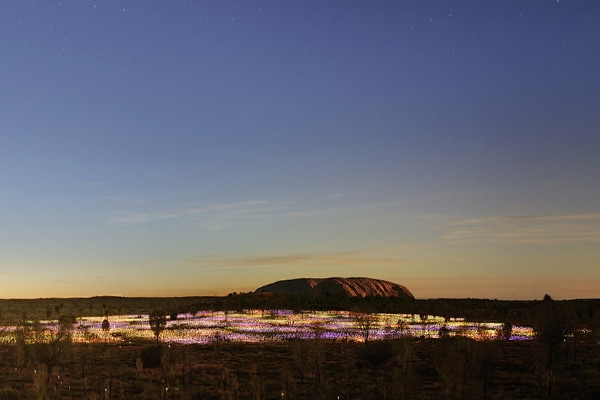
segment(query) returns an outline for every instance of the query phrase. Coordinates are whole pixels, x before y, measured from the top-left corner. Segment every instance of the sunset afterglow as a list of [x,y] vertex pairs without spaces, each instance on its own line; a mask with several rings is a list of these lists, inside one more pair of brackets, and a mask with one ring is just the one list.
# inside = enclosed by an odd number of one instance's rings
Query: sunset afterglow
[[64,0],[40,2],[3,1],[0,11],[0,298],[120,296],[199,296],[251,291],[269,282],[300,277],[372,277],[406,285],[417,298],[540,299],[547,293],[556,299],[600,297],[600,1],[312,2],[213,1],[171,2],[161,1],[105,2]]

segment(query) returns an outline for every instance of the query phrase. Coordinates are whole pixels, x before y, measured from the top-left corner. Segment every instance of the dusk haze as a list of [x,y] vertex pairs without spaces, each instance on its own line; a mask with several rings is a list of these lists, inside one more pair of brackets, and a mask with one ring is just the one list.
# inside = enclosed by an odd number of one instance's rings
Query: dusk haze
[[600,1],[342,1],[60,1],[2,1],[0,7],[0,298],[87,297],[109,295],[133,297],[208,296],[250,291],[276,281],[304,278],[368,277],[406,286],[415,298],[542,299],[546,293],[556,300],[600,298]]

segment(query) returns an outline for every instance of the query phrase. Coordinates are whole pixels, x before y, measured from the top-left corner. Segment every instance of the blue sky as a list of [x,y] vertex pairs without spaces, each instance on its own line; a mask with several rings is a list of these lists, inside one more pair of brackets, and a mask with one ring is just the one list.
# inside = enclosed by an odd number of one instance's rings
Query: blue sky
[[361,2],[93,1],[8,2],[0,4],[0,297],[94,296],[104,294],[132,296],[204,295],[248,291],[272,281],[297,277],[368,276],[403,283],[419,298],[435,297],[540,298],[547,292],[556,298],[600,297],[600,4],[595,1],[547,1]]

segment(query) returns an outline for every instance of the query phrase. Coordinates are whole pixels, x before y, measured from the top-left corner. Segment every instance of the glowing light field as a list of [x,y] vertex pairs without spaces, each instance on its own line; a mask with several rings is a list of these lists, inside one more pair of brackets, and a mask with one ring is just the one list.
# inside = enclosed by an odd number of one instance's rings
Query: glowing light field
[[[179,314],[177,320],[168,320],[165,328],[160,337],[161,341],[169,343],[192,344],[205,344],[217,341],[257,342],[287,340],[295,338],[312,339],[317,333],[322,339],[339,340],[364,341],[368,330],[368,340],[376,340],[406,336],[430,338],[439,337],[440,328],[446,327],[448,336],[461,335],[479,340],[497,338],[503,324],[495,322],[469,322],[462,319],[454,319],[446,320],[441,317],[404,314],[359,314],[341,311],[317,312],[294,312],[287,310],[262,311],[256,310],[247,310],[243,312],[224,312],[202,311],[192,314]],[[104,331],[101,326],[104,317],[84,317],[78,320],[73,329],[73,342],[119,342],[137,339],[154,339],[153,334],[149,327],[147,315],[120,315],[109,317],[110,330]],[[512,326],[511,340],[530,340],[534,335],[532,327]],[[50,330],[57,330],[57,321],[42,321],[43,325]],[[17,327],[7,327],[5,333],[5,341],[13,340],[12,333]]]

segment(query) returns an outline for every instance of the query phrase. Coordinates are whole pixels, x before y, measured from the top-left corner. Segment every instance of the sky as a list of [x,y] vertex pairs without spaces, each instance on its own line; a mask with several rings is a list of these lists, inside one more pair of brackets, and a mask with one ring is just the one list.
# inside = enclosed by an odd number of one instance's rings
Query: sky
[[464,297],[508,299],[541,299],[546,293],[557,299],[600,298],[600,2],[595,0],[385,1],[9,1],[0,2],[0,298],[221,295],[250,291],[273,281],[302,277],[368,277],[388,280],[407,286],[417,298]]

